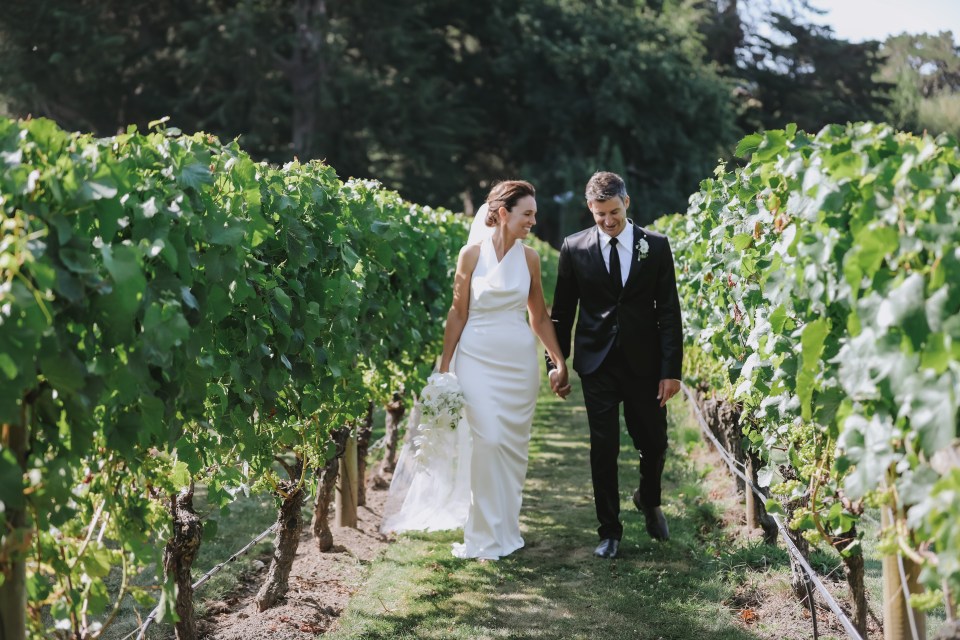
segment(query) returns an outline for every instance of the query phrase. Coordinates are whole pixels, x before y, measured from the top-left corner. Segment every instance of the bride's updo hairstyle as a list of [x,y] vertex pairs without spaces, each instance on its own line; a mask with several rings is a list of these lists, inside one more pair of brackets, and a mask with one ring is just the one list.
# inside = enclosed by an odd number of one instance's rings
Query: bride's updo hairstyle
[[496,227],[499,223],[498,209],[502,206],[509,210],[513,208],[519,200],[527,196],[535,197],[535,190],[532,184],[523,180],[507,180],[498,183],[492,188],[485,201],[489,208],[485,222],[488,227]]

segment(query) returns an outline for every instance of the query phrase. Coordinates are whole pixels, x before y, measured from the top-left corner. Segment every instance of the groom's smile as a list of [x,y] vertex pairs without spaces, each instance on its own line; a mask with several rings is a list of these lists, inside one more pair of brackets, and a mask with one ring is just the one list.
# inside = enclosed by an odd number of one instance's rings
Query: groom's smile
[[593,216],[595,222],[602,232],[611,237],[616,237],[626,227],[626,212],[630,201],[628,196],[624,199],[616,196],[607,200],[589,200],[587,204]]

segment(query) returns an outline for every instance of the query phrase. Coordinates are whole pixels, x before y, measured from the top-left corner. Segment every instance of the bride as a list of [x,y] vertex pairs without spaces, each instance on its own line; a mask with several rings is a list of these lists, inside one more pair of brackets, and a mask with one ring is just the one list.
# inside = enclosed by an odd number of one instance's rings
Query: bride
[[534,334],[541,340],[553,362],[562,363],[551,379],[553,389],[566,387],[568,375],[543,295],[538,254],[522,243],[536,222],[535,188],[527,181],[513,180],[495,184],[477,215],[468,244],[460,250],[454,282],[453,302],[446,321],[440,373],[454,370],[464,393],[465,412],[456,432],[456,446],[447,459],[431,461],[425,470],[414,466],[412,440],[403,447],[390,490],[387,511],[399,503],[399,511],[384,518],[383,531],[434,530],[464,527],[464,542],[454,544],[453,555],[463,558],[497,559],[523,547],[519,518],[532,420],[539,384],[539,358]]

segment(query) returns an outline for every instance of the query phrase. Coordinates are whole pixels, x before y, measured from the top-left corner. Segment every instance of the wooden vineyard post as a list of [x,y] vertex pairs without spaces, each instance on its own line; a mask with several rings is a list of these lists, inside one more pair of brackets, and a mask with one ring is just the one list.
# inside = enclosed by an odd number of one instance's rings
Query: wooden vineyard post
[[[911,628],[910,613],[907,604],[909,594],[903,594],[898,555],[892,554],[883,556],[882,563],[883,589],[883,618],[884,640],[913,640],[914,636]],[[922,589],[918,584],[919,566],[908,559],[903,557],[904,568],[910,593],[919,593]],[[925,624],[925,614],[913,608],[912,612],[917,631],[916,640],[926,639]],[[884,531],[893,524],[888,508],[884,506],[881,510],[881,526]]]
[[[0,638],[7,640],[23,640],[26,636],[26,566],[25,555],[30,543],[30,533],[26,526],[27,522],[26,510],[22,508],[14,509],[8,506],[6,513],[8,543],[13,552],[8,554],[8,560],[0,568],[6,574],[6,578],[0,586]],[[25,471],[26,464],[28,436],[28,411],[32,406],[25,397],[20,412],[20,424],[0,424],[0,449],[8,449],[12,453],[21,472]],[[18,487],[15,491],[22,494],[22,489]]]
[[366,417],[358,427],[357,432],[357,466],[358,470],[357,485],[357,506],[366,506],[366,477],[367,459],[370,441],[372,435],[374,402],[371,400],[368,404],[368,409]]
[[347,440],[344,454],[340,461],[340,471],[337,477],[337,486],[335,496],[335,506],[338,526],[357,528],[357,508],[358,494],[357,483],[358,475],[357,452],[357,440],[355,435],[352,431]]
[[[756,503],[756,497],[751,487],[749,485],[745,487],[745,499],[746,521],[747,526],[752,529],[756,529],[761,527],[761,522]],[[745,459],[745,466],[747,478],[755,479],[752,457],[746,454]]]

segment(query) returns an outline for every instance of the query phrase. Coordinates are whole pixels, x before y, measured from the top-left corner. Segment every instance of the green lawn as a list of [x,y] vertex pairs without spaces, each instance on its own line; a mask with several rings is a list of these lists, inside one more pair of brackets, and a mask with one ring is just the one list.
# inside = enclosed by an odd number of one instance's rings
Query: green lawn
[[642,519],[628,499],[638,480],[637,458],[624,433],[620,466],[625,532],[619,560],[605,561],[591,556],[597,540],[588,461],[588,429],[579,388],[563,403],[543,387],[534,422],[530,462],[521,517],[527,548],[497,562],[483,563],[452,558],[449,545],[460,539],[460,532],[403,536],[370,569],[330,640],[418,638],[604,638],[712,640],[762,637],[737,626],[735,615],[726,605],[736,585],[724,568],[730,559],[717,551],[727,545],[714,508],[702,493],[702,479],[686,453],[700,441],[681,399],[671,401],[671,455],[667,465],[664,510],[670,522],[672,538],[668,543],[653,542],[645,533]]

